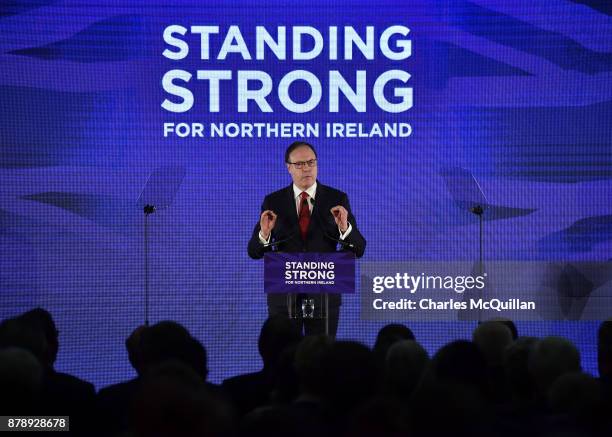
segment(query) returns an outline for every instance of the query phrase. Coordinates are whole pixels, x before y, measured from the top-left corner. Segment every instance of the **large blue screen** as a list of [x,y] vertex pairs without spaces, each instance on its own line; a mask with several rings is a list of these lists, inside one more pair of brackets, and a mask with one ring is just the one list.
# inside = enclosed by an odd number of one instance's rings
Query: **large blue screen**
[[[238,0],[213,2],[114,1],[99,2],[11,1],[0,6],[0,150],[0,318],[10,317],[38,305],[53,313],[61,333],[58,368],[92,381],[98,388],[127,378],[132,373],[122,342],[144,319],[143,213],[137,202],[151,174],[161,167],[185,175],[170,205],[150,216],[150,320],[178,320],[203,342],[209,352],[211,381],[259,368],[256,340],[267,310],[262,288],[263,263],[249,259],[246,248],[264,196],[291,183],[282,156],[291,141],[304,138],[318,150],[320,182],[347,191],[360,230],[369,243],[361,262],[476,259],[479,255],[477,218],[457,206],[442,176],[446,168],[464,168],[473,174],[491,206],[484,228],[484,258],[499,260],[607,261],[612,255],[612,8],[596,1],[543,0],[517,1],[477,0],[254,2]],[[579,345],[585,370],[595,373],[595,322],[519,322],[521,335],[564,335]],[[453,338],[469,338],[475,322],[424,322],[411,325],[419,341],[431,352]],[[338,336],[372,344],[381,323],[361,321],[358,296],[343,299]],[[293,130],[284,136],[279,123],[290,127],[318,125],[319,133],[302,138]],[[257,124],[274,128],[256,133]]]

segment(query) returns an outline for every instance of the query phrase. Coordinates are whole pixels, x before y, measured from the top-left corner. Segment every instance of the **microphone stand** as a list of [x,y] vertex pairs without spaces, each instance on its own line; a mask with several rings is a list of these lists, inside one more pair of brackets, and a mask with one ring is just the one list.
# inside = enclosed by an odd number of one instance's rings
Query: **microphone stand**
[[[294,297],[292,293],[287,293],[287,307],[288,315],[289,319],[295,319],[298,317],[295,315],[297,312],[297,299],[294,300],[293,297]],[[279,240],[271,241],[268,243],[262,244],[264,248],[270,247],[274,250],[279,248],[277,246],[288,241],[293,239],[295,235],[295,231],[292,231],[288,237],[283,238]]]
[[[314,217],[318,221],[324,236],[329,239],[339,244],[345,249],[352,249],[356,246],[354,244],[347,241],[341,240],[334,237],[330,235],[326,232],[323,219],[319,215],[319,208],[315,208],[314,199],[312,199]],[[321,311],[321,317],[324,321],[325,336],[329,336],[329,297],[328,293],[320,293],[320,302],[323,301],[322,307],[325,312]]]

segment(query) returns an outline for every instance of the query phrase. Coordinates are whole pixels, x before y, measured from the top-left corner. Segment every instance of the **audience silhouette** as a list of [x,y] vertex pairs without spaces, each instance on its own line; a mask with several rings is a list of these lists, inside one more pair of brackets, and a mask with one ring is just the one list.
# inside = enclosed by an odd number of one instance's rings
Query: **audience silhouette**
[[122,437],[271,436],[397,436],[420,437],[457,435],[484,436],[612,436],[612,321],[601,322],[597,335],[598,379],[582,372],[579,352],[571,342],[560,337],[532,338],[519,336],[515,324],[506,320],[492,320],[478,324],[470,340],[457,340],[441,347],[431,358],[407,326],[399,324],[386,325],[379,332],[373,349],[353,341],[340,341],[324,336],[302,337],[293,321],[277,314],[264,322],[257,343],[263,364],[260,371],[231,377],[218,386],[207,382],[208,364],[206,348],[183,326],[173,320],[136,328],[125,341],[128,360],[136,372],[133,378],[101,389],[96,395],[92,384],[54,369],[59,349],[59,333],[49,312],[38,308],[0,323],[0,410],[7,415],[70,415],[70,435]]
[[[13,319],[5,320],[0,326],[0,348],[19,348],[28,352],[36,359],[40,367],[39,382],[36,390],[25,410],[39,415],[60,416],[70,416],[70,428],[73,435],[90,435],[94,409],[95,395],[95,390],[93,385],[74,376],[56,371],[54,366],[59,348],[59,335],[51,314],[44,309],[36,308]],[[21,414],[22,410],[16,411],[9,398],[2,401],[9,405],[1,411],[11,414]],[[14,355],[12,359],[29,360],[24,356]],[[10,378],[9,374],[0,378]]]

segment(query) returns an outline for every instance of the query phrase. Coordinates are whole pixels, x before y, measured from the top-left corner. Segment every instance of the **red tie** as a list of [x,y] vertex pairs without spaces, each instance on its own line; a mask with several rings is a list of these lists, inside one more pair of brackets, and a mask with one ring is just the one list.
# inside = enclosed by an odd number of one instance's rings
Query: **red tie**
[[300,194],[301,199],[301,203],[299,213],[299,226],[302,239],[305,241],[310,221],[311,216],[309,206],[307,200],[309,196],[305,191]]

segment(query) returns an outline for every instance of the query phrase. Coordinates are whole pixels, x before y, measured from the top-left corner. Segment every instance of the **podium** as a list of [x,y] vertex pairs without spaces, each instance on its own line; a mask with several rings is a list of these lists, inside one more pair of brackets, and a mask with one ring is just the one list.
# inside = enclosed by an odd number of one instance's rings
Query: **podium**
[[264,255],[264,292],[268,294],[287,294],[287,314],[290,319],[324,319],[325,334],[329,336],[329,294],[355,293],[355,256],[352,252],[341,251],[339,252],[314,253],[306,252],[269,252]]

